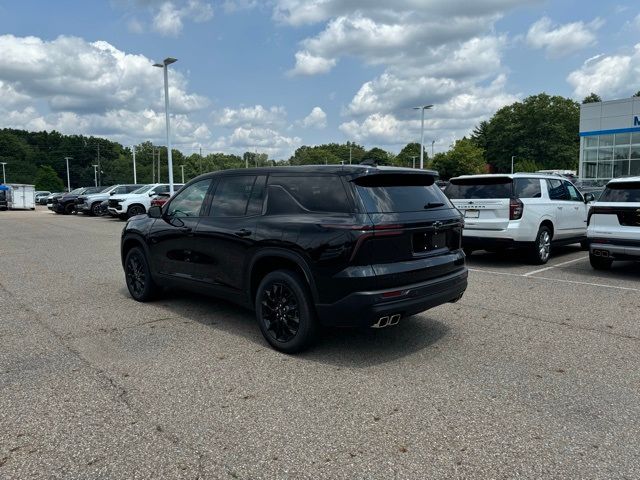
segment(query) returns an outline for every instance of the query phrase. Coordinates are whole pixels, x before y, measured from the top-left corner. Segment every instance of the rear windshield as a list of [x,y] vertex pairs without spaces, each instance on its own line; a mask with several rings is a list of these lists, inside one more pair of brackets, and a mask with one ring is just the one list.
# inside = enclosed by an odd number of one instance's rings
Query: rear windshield
[[640,182],[616,182],[608,185],[600,197],[598,201],[603,202],[640,202]]
[[452,199],[498,199],[511,198],[512,194],[512,181],[509,177],[490,178],[480,178],[456,179],[452,180],[445,190],[445,194]]
[[418,174],[380,174],[366,176],[358,178],[353,181],[368,213],[392,213],[422,211],[435,208],[451,208],[449,201],[439,188],[435,185],[433,176]]

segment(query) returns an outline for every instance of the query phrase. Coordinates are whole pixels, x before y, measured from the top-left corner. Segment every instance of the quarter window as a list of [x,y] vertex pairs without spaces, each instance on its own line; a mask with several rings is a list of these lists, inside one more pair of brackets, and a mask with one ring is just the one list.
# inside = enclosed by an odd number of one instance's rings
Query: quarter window
[[541,198],[542,194],[540,184],[540,178],[518,178],[514,180],[514,197],[519,198]]
[[[281,195],[286,192],[291,199],[286,200],[286,195],[278,200],[290,203],[291,210],[301,207],[306,210],[315,212],[338,213],[348,213],[352,210],[340,177],[334,176],[319,175],[307,176],[277,176],[269,176],[269,187],[280,187],[281,192],[277,194],[274,188],[269,188],[269,195]],[[273,212],[270,206],[269,211]]]
[[246,215],[249,201],[251,197],[255,181],[257,176],[245,175],[234,176],[222,177],[219,185],[216,190],[212,204],[210,216],[215,217],[238,217]]
[[173,217],[199,217],[201,214],[202,206],[211,182],[211,178],[194,183],[180,192],[175,197],[170,203],[166,214]]

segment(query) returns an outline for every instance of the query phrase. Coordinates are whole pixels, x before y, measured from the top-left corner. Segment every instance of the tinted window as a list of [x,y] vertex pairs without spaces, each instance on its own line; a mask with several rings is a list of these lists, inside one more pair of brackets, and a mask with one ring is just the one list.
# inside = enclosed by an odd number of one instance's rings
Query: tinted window
[[207,179],[195,183],[180,192],[174,198],[170,203],[166,213],[170,216],[181,217],[195,217],[200,216],[201,209],[208,190],[211,183],[211,179]]
[[570,200],[573,201],[578,201],[583,202],[583,198],[582,196],[575,187],[574,185],[569,182],[563,182],[568,192]]
[[118,186],[111,192],[114,194],[124,194],[129,192],[129,190],[124,186]]
[[123,188],[125,188],[125,192],[123,193],[130,193],[136,190],[141,186],[138,185],[128,185]]
[[452,180],[445,190],[445,194],[450,198],[455,199],[500,199],[511,198],[512,194],[512,180],[507,177],[484,177],[480,178],[457,179]]
[[136,194],[140,194],[144,193],[148,190],[153,187],[153,184],[148,184],[150,185],[144,185],[133,191],[130,193]]
[[236,176],[222,177],[216,190],[212,204],[210,215],[216,217],[234,217],[243,216],[246,214],[248,203],[257,177],[246,175],[244,176]]
[[541,198],[542,194],[540,184],[540,179],[536,178],[518,178],[514,180],[514,198]]
[[570,200],[569,194],[561,180],[552,179],[547,181],[548,189],[549,196],[551,200]]
[[262,213],[263,203],[266,187],[266,176],[262,175],[258,176],[254,184],[246,214],[248,216],[255,215],[259,215]]
[[[317,212],[344,213],[348,213],[352,210],[340,177],[334,176],[310,175],[312,176],[269,176],[269,186],[279,186],[305,210]],[[270,196],[273,189],[269,188]]]
[[450,203],[439,187],[435,185],[433,177],[429,175],[407,174],[380,174],[361,177],[353,181],[357,186],[357,190],[365,206],[366,211],[370,213],[399,212],[422,211],[429,208],[451,207]]
[[601,202],[640,202],[640,182],[618,182],[608,184],[598,201]]

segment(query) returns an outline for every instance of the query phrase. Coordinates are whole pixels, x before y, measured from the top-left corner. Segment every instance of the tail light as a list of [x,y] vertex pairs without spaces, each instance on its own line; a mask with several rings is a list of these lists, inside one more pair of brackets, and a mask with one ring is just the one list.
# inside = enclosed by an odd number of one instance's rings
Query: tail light
[[510,220],[517,220],[521,219],[523,214],[524,206],[520,199],[512,198],[510,201]]

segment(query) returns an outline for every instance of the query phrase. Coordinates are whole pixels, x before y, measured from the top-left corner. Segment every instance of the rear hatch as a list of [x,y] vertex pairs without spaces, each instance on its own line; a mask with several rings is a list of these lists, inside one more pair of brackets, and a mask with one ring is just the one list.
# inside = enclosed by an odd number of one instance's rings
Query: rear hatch
[[435,176],[423,173],[381,173],[352,179],[361,208],[369,216],[373,231],[365,239],[357,250],[357,261],[371,265],[377,277],[378,289],[421,282],[464,268],[464,258],[459,252],[461,242],[462,220],[460,214],[451,204],[443,193],[434,183]]
[[465,219],[465,229],[472,230],[503,230],[507,228],[510,220],[510,203],[513,193],[513,180],[507,176],[496,175],[489,177],[462,177],[452,179],[444,192],[456,208],[461,211]]
[[640,181],[632,182],[613,182],[608,184],[597,203],[593,204],[589,212],[588,223],[591,236],[625,240],[640,240]]

